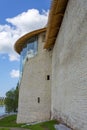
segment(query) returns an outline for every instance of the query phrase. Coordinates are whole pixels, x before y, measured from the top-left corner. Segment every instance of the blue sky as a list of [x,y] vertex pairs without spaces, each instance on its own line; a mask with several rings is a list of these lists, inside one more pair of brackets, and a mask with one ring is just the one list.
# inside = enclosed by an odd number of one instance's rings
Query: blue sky
[[0,97],[5,95],[6,92],[13,88],[15,88],[18,82],[19,76],[20,62],[20,58],[18,54],[14,51],[14,44],[19,37],[29,32],[34,30],[45,26],[47,22],[48,18],[48,14],[51,2],[50,0],[12,0],[0,0]]

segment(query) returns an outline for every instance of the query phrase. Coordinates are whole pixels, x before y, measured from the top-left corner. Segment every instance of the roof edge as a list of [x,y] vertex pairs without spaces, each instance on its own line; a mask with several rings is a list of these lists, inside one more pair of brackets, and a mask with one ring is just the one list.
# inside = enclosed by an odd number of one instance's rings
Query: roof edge
[[53,0],[51,5],[51,9],[49,14],[48,23],[46,37],[46,41],[44,45],[44,49],[48,49],[53,48],[53,47],[55,43],[56,38],[58,34],[60,28],[64,15],[68,1],[69,0]]
[[23,49],[24,45],[28,40],[30,38],[41,33],[46,31],[47,28],[46,27],[44,28],[40,28],[42,29],[35,30],[24,35],[18,39],[15,43],[14,48],[16,52],[20,54],[21,50]]

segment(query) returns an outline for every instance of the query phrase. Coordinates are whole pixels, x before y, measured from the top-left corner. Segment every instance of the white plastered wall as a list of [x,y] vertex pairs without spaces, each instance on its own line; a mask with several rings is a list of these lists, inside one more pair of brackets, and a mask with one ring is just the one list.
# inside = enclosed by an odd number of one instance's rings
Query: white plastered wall
[[[44,42],[42,42],[43,40],[43,33],[38,36],[38,52],[36,56],[32,58],[27,61],[26,62],[24,67],[23,76],[21,82],[19,94],[19,100],[18,111],[17,122],[20,123],[36,122],[41,121],[48,120],[50,119],[51,107],[51,63],[52,65],[51,61],[52,57],[51,56],[51,52],[44,50],[43,47]],[[47,75],[50,75],[50,80],[47,80]],[[40,103],[38,103],[38,96],[40,99]]]
[[55,45],[53,49],[52,64],[52,110],[53,118],[55,118],[62,121],[73,128],[80,130],[87,130],[87,0],[69,0],[68,6],[66,10],[62,25],[60,29],[60,31],[55,43]]

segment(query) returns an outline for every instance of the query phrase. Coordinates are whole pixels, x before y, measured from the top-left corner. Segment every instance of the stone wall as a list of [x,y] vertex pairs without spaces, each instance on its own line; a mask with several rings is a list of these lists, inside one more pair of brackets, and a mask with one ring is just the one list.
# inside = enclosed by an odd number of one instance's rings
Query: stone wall
[[66,10],[62,25],[58,36],[53,50],[52,63],[52,117],[58,119],[59,119],[68,125],[77,130],[87,130],[87,0],[69,0],[68,6]]
[[[24,68],[23,75],[21,82],[19,93],[19,100],[17,122],[20,123],[24,123],[41,121],[48,120],[50,119],[51,107],[51,63],[52,65],[51,61],[52,57],[51,56],[51,52],[49,52],[45,50],[43,50],[43,34],[40,34],[38,37],[38,54],[34,57],[26,61]],[[47,75],[49,75],[50,76],[50,80],[47,80]],[[39,102],[38,104],[38,100],[40,100]]]

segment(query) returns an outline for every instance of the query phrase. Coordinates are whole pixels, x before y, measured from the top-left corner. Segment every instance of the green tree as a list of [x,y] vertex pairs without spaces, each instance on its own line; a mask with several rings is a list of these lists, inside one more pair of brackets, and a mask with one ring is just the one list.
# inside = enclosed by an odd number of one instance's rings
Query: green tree
[[17,112],[18,106],[18,92],[19,94],[18,88],[18,84],[16,88],[17,89],[12,89],[6,93],[5,104],[6,112],[10,113],[11,112]]

